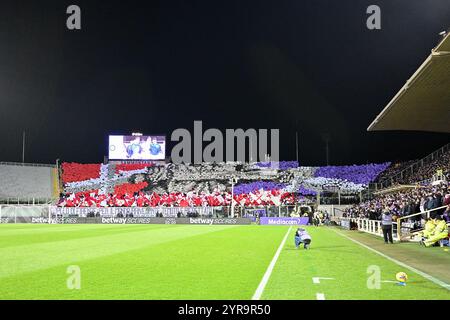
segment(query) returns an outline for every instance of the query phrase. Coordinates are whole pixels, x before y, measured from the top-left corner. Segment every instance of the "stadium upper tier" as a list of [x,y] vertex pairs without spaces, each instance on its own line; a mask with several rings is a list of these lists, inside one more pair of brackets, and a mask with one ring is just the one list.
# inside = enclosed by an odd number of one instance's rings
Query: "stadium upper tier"
[[450,175],[450,144],[448,144],[424,158],[419,160],[414,160],[398,163],[394,163],[377,177],[376,182],[381,184],[384,187],[392,186],[394,184],[412,184],[424,181],[430,179],[434,176],[436,176],[439,171],[441,176],[446,175],[446,176]]
[[62,163],[62,178],[65,193],[85,192],[97,190],[101,193],[113,193],[130,185],[130,192],[144,191],[157,193],[230,191],[231,187],[231,179],[237,179],[236,192],[254,191],[261,188],[266,190],[277,189],[283,189],[290,192],[300,192],[300,188],[313,191],[322,190],[325,185],[332,185],[340,188],[343,193],[354,193],[364,190],[370,182],[374,181],[378,175],[388,167],[390,163],[346,166],[308,167],[298,167],[296,162],[281,162],[278,167],[272,167],[264,163],[246,164],[234,162],[228,163],[170,164],[159,166],[144,164],[90,164]]
[[49,199],[54,198],[57,194],[56,190],[57,186],[57,176],[54,166],[50,165],[37,165],[17,163],[0,163],[0,199],[17,198],[42,198]]

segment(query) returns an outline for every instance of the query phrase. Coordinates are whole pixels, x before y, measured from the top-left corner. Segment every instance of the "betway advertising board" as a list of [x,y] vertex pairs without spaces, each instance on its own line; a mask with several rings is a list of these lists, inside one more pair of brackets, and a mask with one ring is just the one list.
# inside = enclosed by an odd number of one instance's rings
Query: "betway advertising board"
[[[135,217],[97,217],[93,218],[81,217],[75,217],[53,218],[49,219],[45,217],[35,217],[20,222],[25,223],[39,223],[62,224],[184,224],[207,225],[242,225],[251,224],[251,219],[247,218],[204,218],[200,217],[196,218],[157,218]],[[3,223],[14,223],[14,221],[6,221]]]
[[100,218],[99,223],[106,224],[140,224],[144,223],[149,224],[186,224],[209,225],[239,225],[250,224],[251,220],[247,218],[118,218],[113,217],[109,218]]
[[260,220],[260,224],[263,225],[307,225],[309,221],[309,217],[261,217]]

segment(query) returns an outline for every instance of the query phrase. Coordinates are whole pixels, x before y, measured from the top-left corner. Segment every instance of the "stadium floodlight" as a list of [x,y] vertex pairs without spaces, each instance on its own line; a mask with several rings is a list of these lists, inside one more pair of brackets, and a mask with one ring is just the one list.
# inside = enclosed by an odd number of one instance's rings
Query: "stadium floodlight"
[[445,36],[447,32],[445,31],[441,31],[439,34],[439,35],[444,36]]
[[133,131],[132,136],[142,136],[143,134],[139,132],[134,132]]

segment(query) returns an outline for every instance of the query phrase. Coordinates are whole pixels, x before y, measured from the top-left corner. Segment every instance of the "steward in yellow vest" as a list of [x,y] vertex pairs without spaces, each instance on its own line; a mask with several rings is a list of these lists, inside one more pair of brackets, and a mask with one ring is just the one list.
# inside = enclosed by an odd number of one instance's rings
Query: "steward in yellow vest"
[[448,227],[445,220],[443,220],[439,215],[436,219],[436,225],[431,235],[424,243],[426,247],[430,247],[431,246],[440,240],[444,239],[448,237]]

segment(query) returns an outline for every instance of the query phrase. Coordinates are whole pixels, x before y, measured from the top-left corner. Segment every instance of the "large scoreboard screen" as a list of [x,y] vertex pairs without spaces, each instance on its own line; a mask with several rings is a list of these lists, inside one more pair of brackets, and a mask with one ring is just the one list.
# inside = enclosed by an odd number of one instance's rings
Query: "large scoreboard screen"
[[137,136],[109,135],[109,160],[165,160],[166,137],[158,135],[144,136],[143,135]]

